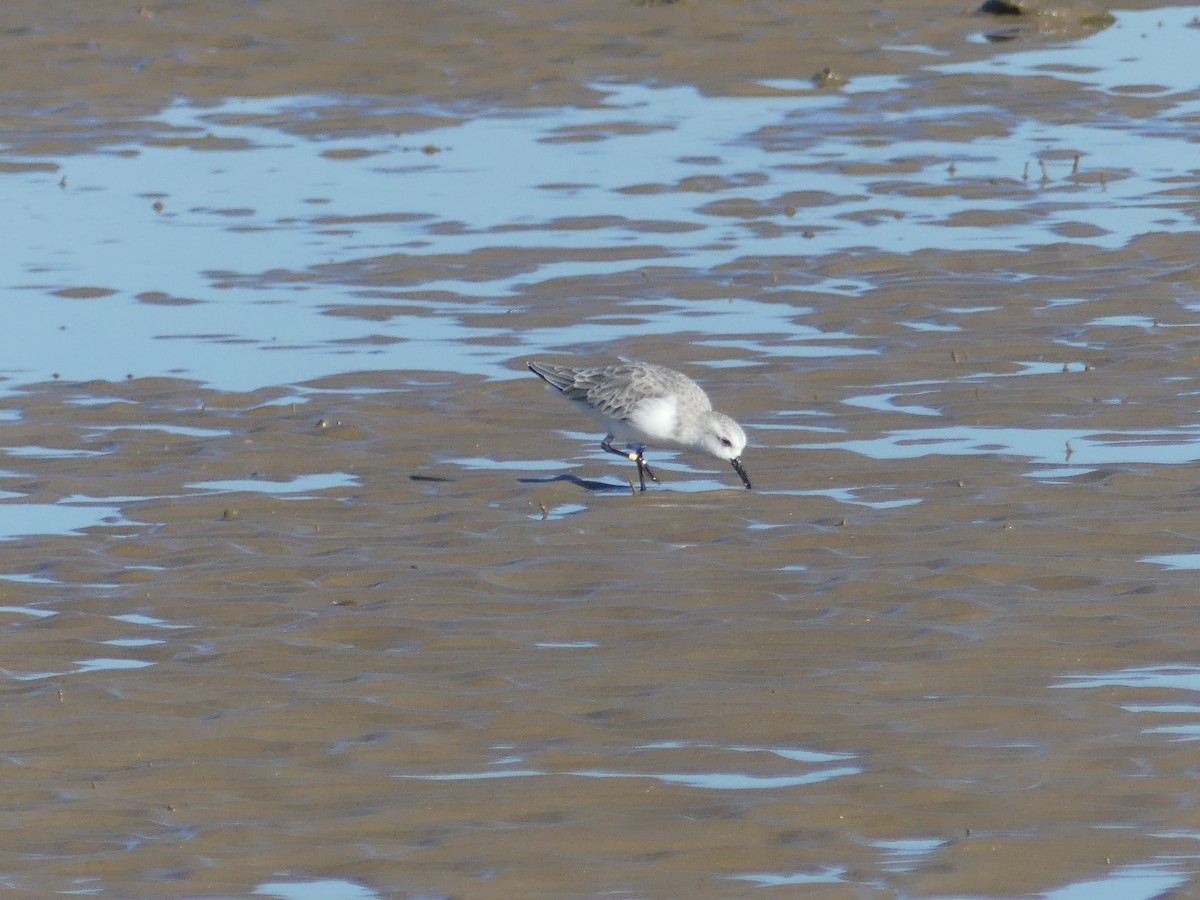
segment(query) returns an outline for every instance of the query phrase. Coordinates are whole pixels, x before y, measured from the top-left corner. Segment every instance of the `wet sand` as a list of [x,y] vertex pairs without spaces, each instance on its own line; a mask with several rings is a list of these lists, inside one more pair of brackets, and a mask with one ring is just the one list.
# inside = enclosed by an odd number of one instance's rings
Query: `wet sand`
[[[754,139],[793,153],[797,183],[765,204],[716,168],[711,184],[626,177],[630,196],[683,194],[730,223],[717,264],[701,266],[663,237],[697,227],[693,218],[637,219],[637,241],[607,243],[612,218],[587,208],[535,223],[529,246],[506,245],[498,228],[471,251],[384,244],[303,265],[208,266],[203,296],[131,273],[118,285],[50,267],[4,287],[25,302],[54,302],[64,330],[121,291],[158,310],[195,303],[274,303],[285,318],[296,285],[337,295],[318,314],[358,335],[312,342],[314,375],[233,390],[198,372],[146,371],[136,346],[110,342],[96,352],[121,375],[94,379],[49,336],[44,371],[5,371],[0,636],[8,816],[0,828],[5,885],[22,897],[71,892],[117,897],[1014,897],[1097,882],[1131,896],[1186,896],[1197,888],[1197,620],[1196,229],[1196,167],[1184,159],[1160,196],[1165,224],[1110,246],[1086,209],[1122,171],[1069,173],[1071,147],[1049,156],[1053,186],[1015,170],[941,186],[965,226],[1000,232],[1015,218],[1050,225],[1051,237],[904,252],[867,247],[871,225],[930,190],[907,156],[878,167],[859,244],[825,195],[801,194],[808,170],[868,163],[806,158],[804,118]],[[322,95],[350,99],[270,121],[281,134],[400,135],[428,165],[455,165],[450,149],[418,150],[429,127],[501,108],[597,105],[599,79],[699,86],[701,96],[759,96],[829,66],[852,79],[896,75],[905,85],[868,116],[865,99],[836,127],[865,146],[1002,131],[1015,122],[1150,120],[1168,103],[1160,91],[1086,92],[1059,78],[929,78],[912,46],[965,64],[1012,47],[980,38],[996,25],[959,7],[680,4],[456,5],[179,3],[153,6],[8,3],[1,24],[7,102],[0,178],[78,179],[62,160],[165,140],[146,120],[175,99]],[[598,451],[599,434],[522,370],[527,357],[640,357],[688,371],[750,432],[748,493],[724,465],[651,453],[663,486],[632,495],[632,468]],[[414,364],[425,318],[501,372]],[[359,226],[333,195],[298,229],[307,237]],[[737,235],[790,230],[790,252],[743,253]],[[1092,25],[1019,32],[1025,48],[1086,38]],[[404,96],[407,112],[376,117],[357,96]],[[907,112],[980,106],[946,128]],[[212,347],[252,339],[214,316]],[[34,509],[79,515],[81,524],[40,527]],[[541,239],[569,228],[582,236],[571,250]],[[393,223],[422,211],[387,199]],[[425,288],[453,277],[481,293]],[[237,203],[215,200],[236,236]],[[206,136],[186,134],[182,149],[203,153]]]

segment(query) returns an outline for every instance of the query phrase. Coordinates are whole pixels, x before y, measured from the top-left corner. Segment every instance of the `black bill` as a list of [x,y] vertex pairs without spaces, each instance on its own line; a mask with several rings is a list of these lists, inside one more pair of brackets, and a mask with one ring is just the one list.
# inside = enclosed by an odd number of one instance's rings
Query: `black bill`
[[747,489],[752,489],[751,481],[741,463],[740,459],[736,459],[731,460],[731,465],[740,478]]

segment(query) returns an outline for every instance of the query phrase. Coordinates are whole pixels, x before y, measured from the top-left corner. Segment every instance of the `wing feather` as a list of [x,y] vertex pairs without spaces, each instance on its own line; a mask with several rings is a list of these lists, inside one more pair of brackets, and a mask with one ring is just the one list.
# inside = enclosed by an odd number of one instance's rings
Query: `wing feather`
[[705,410],[711,409],[711,402],[695,382],[678,372],[656,365],[624,360],[621,364],[600,367],[576,368],[531,362],[527,364],[531,370],[570,400],[586,405],[615,420],[628,422],[642,401],[673,397],[686,397],[693,407]]

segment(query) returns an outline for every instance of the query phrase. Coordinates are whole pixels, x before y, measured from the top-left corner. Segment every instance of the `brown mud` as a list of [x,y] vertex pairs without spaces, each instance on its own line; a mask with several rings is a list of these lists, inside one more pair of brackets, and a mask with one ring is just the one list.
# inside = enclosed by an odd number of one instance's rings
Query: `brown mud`
[[[711,490],[686,490],[697,469],[655,464],[664,484],[638,497],[618,488],[633,468],[593,452],[600,437],[521,370],[529,351],[514,341],[507,379],[428,371],[397,365],[237,393],[157,373],[101,382],[13,375],[0,398],[5,504],[120,509],[77,532],[14,535],[0,546],[5,815],[0,830],[3,881],[15,896],[246,897],[269,883],[333,881],[379,897],[1019,896],[1160,869],[1182,897],[1200,886],[1197,755],[1200,624],[1194,571],[1145,560],[1197,551],[1200,466],[1193,455],[1200,335],[1195,232],[1146,234],[1114,250],[1091,244],[1092,226],[1066,224],[1061,242],[899,254],[853,248],[812,257],[746,257],[712,270],[595,248],[577,258],[614,261],[614,274],[528,283],[505,311],[462,312],[461,324],[506,330],[494,339],[627,317],[631,337],[615,346],[580,333],[570,349],[590,358],[621,354],[686,369],[751,432],[749,493],[722,464]],[[138,138],[137,117],[180,97],[389,94],[428,99],[429,114],[373,122],[355,107],[277,124],[283,131],[419,131],[461,106],[595,103],[595,78],[691,83],[720,95],[763,92],[762,79],[912,73],[914,59],[889,47],[916,43],[967,60],[997,51],[979,36],[992,25],[961,4],[576,3],[311,3],[7,3],[0,19],[5,141],[15,156],[73,154]],[[261,283],[332,280],[362,288],[363,304],[337,310],[366,327],[391,315],[387,290],[447,276],[485,280],[541,262],[536,251],[500,247],[487,253],[377,256],[261,275]],[[642,333],[648,302],[667,298],[707,303],[724,297],[806,308],[792,317],[862,354],[805,356],[788,334],[756,336],[771,353],[705,343],[708,332]],[[1061,81],[1020,97],[976,78],[974,98],[1032,118],[1101,115]],[[1039,436],[1065,429],[1162,451],[1097,459],[1084,444],[1014,452],[1003,430]],[[1196,169],[1185,167],[1170,208],[1196,216]],[[1032,221],[1061,211],[1010,172]],[[908,189],[900,162],[879,181],[880,204]],[[961,185],[965,216],[988,217],[970,204],[1003,186]],[[852,402],[865,395],[935,411],[936,418]],[[852,298],[811,288],[820,279],[869,283]],[[958,428],[979,446],[959,453],[939,430]],[[940,80],[919,102],[957,103]],[[763,210],[749,203],[725,211],[753,225]],[[1108,99],[1153,114],[1156,97]],[[813,219],[822,198],[788,197]],[[570,228],[605,228],[582,209]]]

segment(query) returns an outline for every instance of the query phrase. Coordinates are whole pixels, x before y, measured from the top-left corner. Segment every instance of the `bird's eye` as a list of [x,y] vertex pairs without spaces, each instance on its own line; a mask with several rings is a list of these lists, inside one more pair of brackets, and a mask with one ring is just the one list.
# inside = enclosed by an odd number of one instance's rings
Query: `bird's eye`
[[721,444],[725,447],[732,447],[731,441],[727,438],[722,437],[720,440]]

